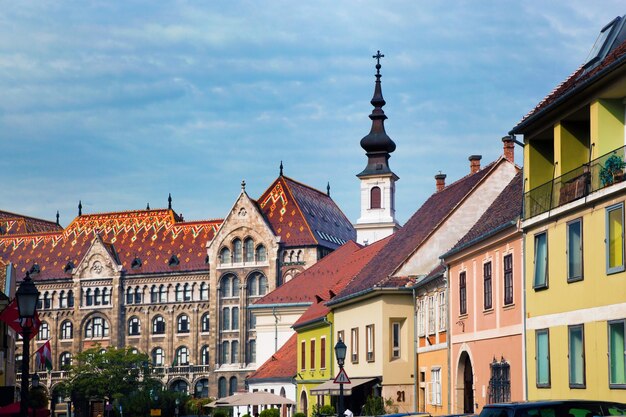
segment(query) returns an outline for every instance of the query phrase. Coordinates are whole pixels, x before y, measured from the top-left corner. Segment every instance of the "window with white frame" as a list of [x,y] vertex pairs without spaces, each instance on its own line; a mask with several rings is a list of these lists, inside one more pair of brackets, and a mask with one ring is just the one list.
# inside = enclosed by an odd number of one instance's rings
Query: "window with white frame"
[[420,299],[418,303],[417,321],[418,329],[418,335],[420,336],[424,336],[425,331],[424,326],[424,299]]
[[438,295],[439,303],[439,331],[445,331],[447,326],[447,310],[445,296],[445,291],[441,291]]
[[442,405],[441,377],[441,368],[432,368],[431,371],[431,380],[428,385],[428,403],[431,405]]
[[358,328],[352,328],[351,331],[351,361],[354,363],[358,363]]
[[50,331],[49,326],[47,322],[41,322],[38,332],[37,340],[45,340],[49,339],[50,335]]
[[366,359],[369,363],[375,360],[374,329],[374,324],[366,326]]
[[433,334],[435,333],[436,321],[436,313],[435,296],[429,296],[428,299],[428,328],[429,334]]
[[391,355],[392,359],[400,358],[401,354],[401,323],[398,321],[393,321],[391,325],[392,334],[391,335],[392,338],[391,343]]

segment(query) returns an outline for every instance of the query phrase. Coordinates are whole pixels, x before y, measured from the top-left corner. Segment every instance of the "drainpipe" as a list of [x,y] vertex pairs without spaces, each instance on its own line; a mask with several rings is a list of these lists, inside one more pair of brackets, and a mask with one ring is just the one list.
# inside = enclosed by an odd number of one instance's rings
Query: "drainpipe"
[[527,340],[526,339],[527,332],[526,323],[526,286],[525,271],[526,237],[526,233],[522,233],[522,265],[521,263],[522,270],[521,274],[522,278],[522,323],[523,327],[522,336],[522,368],[524,371],[524,385],[523,383],[524,390],[522,399],[527,401],[528,393],[528,373],[526,355]]
[[[330,332],[330,352],[334,351],[334,336],[333,323],[329,321],[327,317],[325,316],[323,320],[325,324],[326,324],[331,327]],[[331,353],[330,364],[330,378],[333,378],[334,374],[334,362],[335,362],[332,357],[332,353]]]
[[278,328],[277,330],[278,317],[275,312],[275,307],[272,307],[272,313],[275,319],[275,349],[274,353],[276,353],[278,349]]
[[417,309],[416,290],[414,285],[412,288],[413,305],[414,309],[413,316],[414,321],[413,332],[413,340],[414,348],[412,353],[414,361],[414,382],[413,386],[414,404],[414,412],[418,414],[418,353],[417,355],[418,349],[417,322]]
[[446,306],[446,339],[448,358],[448,372],[447,370],[448,378],[447,384],[448,400],[447,399],[448,407],[448,413],[451,413],[452,395],[451,396],[452,382],[452,363],[451,361],[452,359],[450,329],[450,313],[449,304],[450,306],[449,297],[449,281],[450,283],[449,274],[449,269],[447,264],[444,264],[444,280],[445,288],[444,290]]

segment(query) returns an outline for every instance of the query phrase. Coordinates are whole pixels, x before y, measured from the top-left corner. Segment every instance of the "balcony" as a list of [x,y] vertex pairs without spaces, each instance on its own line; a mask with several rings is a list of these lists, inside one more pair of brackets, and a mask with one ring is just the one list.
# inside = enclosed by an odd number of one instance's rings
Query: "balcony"
[[594,192],[614,184],[621,182],[625,179],[624,171],[626,166],[624,162],[625,147],[621,147],[608,153],[533,189],[524,194],[524,208],[523,216],[525,220],[549,211],[581,198],[585,197]]

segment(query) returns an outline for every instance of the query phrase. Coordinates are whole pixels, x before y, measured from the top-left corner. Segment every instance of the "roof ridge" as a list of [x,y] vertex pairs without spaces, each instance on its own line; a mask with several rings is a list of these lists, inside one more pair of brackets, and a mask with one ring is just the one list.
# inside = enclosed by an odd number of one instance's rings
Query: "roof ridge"
[[[53,225],[57,225],[55,221],[48,220],[36,217],[25,215],[23,215],[3,210],[0,210],[0,214],[4,213],[12,215],[14,217],[5,217],[5,219],[21,218],[22,219],[30,219],[39,221],[52,224]],[[0,219],[2,219],[1,216]]]
[[331,197],[326,193],[311,186],[306,184],[287,176],[284,175],[281,177],[292,182],[296,184],[316,192],[326,197],[330,198]]

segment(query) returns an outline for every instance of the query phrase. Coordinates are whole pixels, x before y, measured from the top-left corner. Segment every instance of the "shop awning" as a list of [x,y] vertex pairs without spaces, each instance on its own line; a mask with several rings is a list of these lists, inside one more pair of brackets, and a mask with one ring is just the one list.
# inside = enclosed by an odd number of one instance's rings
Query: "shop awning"
[[[309,391],[313,395],[324,395],[339,396],[339,384],[334,382],[333,380],[328,380],[314,388]],[[351,384],[344,384],[343,387],[344,395],[347,396],[351,395],[353,389],[360,386],[372,381],[377,380],[377,378],[350,378]]]

